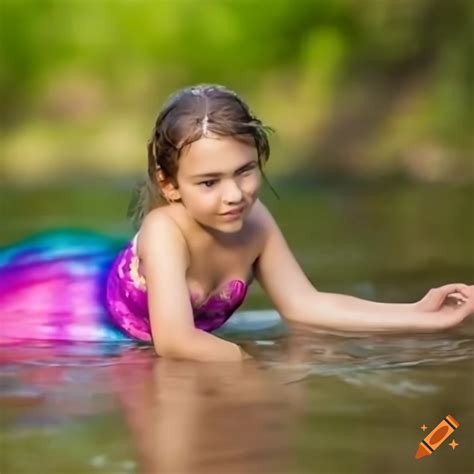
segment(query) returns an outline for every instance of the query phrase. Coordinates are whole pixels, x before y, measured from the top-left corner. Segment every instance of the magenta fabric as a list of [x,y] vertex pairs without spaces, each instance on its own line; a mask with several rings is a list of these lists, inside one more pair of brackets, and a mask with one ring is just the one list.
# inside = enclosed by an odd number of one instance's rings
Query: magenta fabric
[[[15,243],[0,248],[0,344],[29,340],[108,342],[129,341],[133,339],[150,342],[152,338],[147,303],[146,281],[138,273],[138,260],[135,249],[135,239],[131,242],[90,231],[75,229],[56,229],[39,233]],[[239,280],[233,280],[227,284],[216,294],[199,304],[194,296],[190,295],[196,327],[210,332],[221,326],[242,303],[247,293],[247,283]]]
[[[115,261],[108,277],[106,295],[107,308],[114,323],[132,338],[147,341],[152,341],[147,301],[146,281],[138,272],[138,259],[135,248],[136,239],[134,238],[118,256]],[[216,294],[211,296],[205,301],[198,304],[194,295],[190,295],[194,315],[195,327],[207,331],[212,331],[222,326],[225,322],[242,303],[247,293],[248,287],[247,283],[241,280],[231,280]]]

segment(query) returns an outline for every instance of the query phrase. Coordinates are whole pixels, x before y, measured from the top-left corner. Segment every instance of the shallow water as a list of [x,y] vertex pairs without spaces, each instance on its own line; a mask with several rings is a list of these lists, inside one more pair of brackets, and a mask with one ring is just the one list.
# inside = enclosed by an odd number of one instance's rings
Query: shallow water
[[[13,344],[0,350],[0,409],[1,421],[0,470],[1,474],[60,473],[294,473],[473,473],[474,421],[473,399],[474,339],[474,317],[454,330],[438,334],[407,335],[323,334],[305,326],[285,326],[274,311],[256,311],[270,305],[255,285],[242,311],[231,318],[219,334],[242,344],[256,359],[243,364],[178,362],[155,358],[150,347],[131,344]],[[412,301],[433,285],[449,281],[473,279],[472,228],[465,223],[471,191],[404,188],[392,189],[295,192],[274,206],[289,240],[313,282],[322,290],[345,292],[364,297],[390,301]],[[418,443],[449,413],[461,424],[457,431],[429,457],[414,460]],[[28,207],[21,207],[7,216],[1,244],[41,227],[41,219],[28,222]],[[128,233],[125,223],[114,217],[95,226],[100,230]],[[48,227],[88,213],[83,209],[74,216],[61,214],[60,208],[56,217],[47,219]],[[92,218],[84,216],[84,227],[94,227]],[[459,445],[454,451],[448,444],[454,438]],[[18,205],[20,196],[12,194],[13,201]],[[75,199],[73,190],[69,192],[69,203]],[[424,424],[429,428],[425,433],[419,428]]]
[[[449,333],[411,336],[344,336],[319,333],[309,328],[284,326],[273,311],[237,314],[220,334],[243,343],[256,359],[243,365],[226,363],[204,364],[156,359],[150,347],[131,344],[18,344],[3,349],[0,373],[3,443],[3,473],[57,472],[86,473],[90,472],[203,473],[292,473],[401,472],[471,472],[473,439],[472,380],[474,345],[474,325],[470,324]],[[414,460],[414,453],[423,436],[420,426],[424,423],[431,429],[447,414],[452,414],[461,425],[453,437],[459,444],[455,451],[445,443],[429,458]]]

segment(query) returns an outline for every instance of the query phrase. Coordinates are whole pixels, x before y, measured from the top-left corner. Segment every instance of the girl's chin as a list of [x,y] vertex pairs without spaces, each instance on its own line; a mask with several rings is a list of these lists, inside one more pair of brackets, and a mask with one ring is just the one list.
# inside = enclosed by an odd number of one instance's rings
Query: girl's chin
[[240,221],[234,221],[222,226],[219,226],[218,230],[219,230],[224,233],[234,233],[238,232],[242,229],[243,225],[243,223],[240,219]]
[[222,220],[210,222],[206,222],[198,221],[200,225],[209,230],[212,231],[228,234],[230,234],[238,232],[242,229],[244,221],[243,219],[234,219],[232,220],[224,221]]
[[232,220],[225,222],[221,222],[217,223],[212,226],[214,229],[224,233],[234,233],[240,231],[243,226],[243,222],[242,218],[237,220]]

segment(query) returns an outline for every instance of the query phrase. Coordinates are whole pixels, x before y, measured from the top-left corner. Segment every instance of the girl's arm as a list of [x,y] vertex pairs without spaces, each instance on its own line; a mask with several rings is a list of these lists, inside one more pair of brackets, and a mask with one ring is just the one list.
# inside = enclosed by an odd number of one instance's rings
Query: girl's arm
[[[316,325],[325,329],[356,331],[432,331],[446,329],[459,323],[470,314],[474,312],[474,290],[467,285],[459,284],[450,284],[430,291],[433,297],[433,302],[440,295],[442,296],[440,305],[430,310],[423,310],[420,303],[406,304],[394,304],[374,302],[346,295],[314,291],[305,298],[305,307],[301,308],[295,315],[297,321]],[[453,306],[446,305],[448,296],[455,293],[465,295],[455,299],[460,303]]]
[[161,356],[205,361],[239,361],[248,357],[237,344],[224,340],[202,330],[195,328],[191,303],[185,276],[189,259],[186,242],[177,224],[168,216],[157,209],[147,215],[142,225],[139,238],[140,252],[144,267],[147,285],[148,304],[153,341],[156,352]]
[[[261,203],[257,201],[257,215],[265,233],[265,241],[256,265],[256,277],[282,316],[290,321],[312,324],[323,329],[349,331],[431,331],[444,329],[458,324],[470,314],[474,313],[474,286],[459,284],[446,285],[440,288],[431,290],[421,301],[411,304],[397,304],[379,303],[339,294],[320,292],[315,289],[304,273],[291,252],[281,232],[270,213]],[[449,296],[454,296],[459,303],[453,306],[447,305]]]

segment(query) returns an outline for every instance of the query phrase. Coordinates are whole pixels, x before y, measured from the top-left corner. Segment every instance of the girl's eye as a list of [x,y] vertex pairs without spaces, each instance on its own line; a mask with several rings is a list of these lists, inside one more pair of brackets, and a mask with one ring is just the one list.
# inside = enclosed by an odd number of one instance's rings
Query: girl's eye
[[208,180],[206,181],[200,182],[199,185],[203,185],[208,188],[212,187],[215,183],[217,181],[213,180]]

